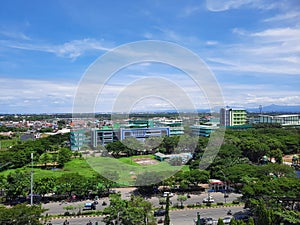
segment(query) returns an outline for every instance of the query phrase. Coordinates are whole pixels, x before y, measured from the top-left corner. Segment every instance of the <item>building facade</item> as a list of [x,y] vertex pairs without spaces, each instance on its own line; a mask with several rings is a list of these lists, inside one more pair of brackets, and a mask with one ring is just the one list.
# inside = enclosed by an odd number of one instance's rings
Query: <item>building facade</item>
[[228,126],[238,126],[245,125],[247,121],[247,114],[245,109],[239,108],[231,108],[227,107],[225,108],[221,108],[220,113],[220,125],[223,126],[227,127]]
[[106,145],[110,143],[118,140],[119,132],[119,128],[115,128],[107,126],[104,126],[100,128],[102,129],[92,129],[91,132],[91,144],[93,148],[97,148],[97,146],[102,146]]
[[213,131],[214,132],[216,129],[220,128],[216,126],[204,125],[192,125],[194,126],[190,126],[191,130],[193,135],[198,136],[200,136],[209,137]]
[[264,123],[279,124],[282,126],[299,126],[300,124],[300,115],[298,114],[293,114],[289,115],[273,115],[275,116],[267,115],[259,115],[258,122],[259,123]]
[[159,137],[170,136],[170,128],[168,127],[156,127],[152,128],[133,128],[129,129],[125,128],[120,128],[119,136],[119,140],[123,140],[127,138],[135,138],[141,141],[143,141],[147,138],[154,137]]
[[90,136],[90,131],[85,129],[79,129],[75,130],[72,130],[70,133],[70,142],[71,150],[81,150],[81,148],[85,146],[89,146],[91,140],[89,136]]

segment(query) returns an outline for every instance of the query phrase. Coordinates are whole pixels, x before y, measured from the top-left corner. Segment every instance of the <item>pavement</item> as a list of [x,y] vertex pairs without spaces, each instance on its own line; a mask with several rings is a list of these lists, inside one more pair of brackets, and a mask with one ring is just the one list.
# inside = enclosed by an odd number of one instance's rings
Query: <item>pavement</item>
[[[170,215],[171,223],[173,225],[195,225],[194,221],[197,217],[197,213],[199,213],[201,217],[213,218],[214,224],[218,223],[216,222],[219,218],[229,217],[228,216],[227,214],[228,210],[231,210],[233,214],[235,213],[244,211],[243,206],[235,206],[233,207],[225,207],[211,208],[191,209],[187,209],[170,211]],[[104,225],[106,224],[102,222],[102,216],[97,216],[93,217],[84,217],[68,218],[67,221],[68,219],[70,225],[85,225],[90,221],[93,225],[97,225],[96,224],[97,221],[98,225]],[[51,221],[52,225],[62,225],[65,220],[65,219],[61,218],[63,219],[52,219]],[[164,218],[162,217],[157,217],[157,221],[160,218]]]
[[[93,201],[91,198],[90,200],[71,202],[52,202],[45,204],[43,204],[42,207],[49,210],[43,214],[54,215],[63,215],[67,210],[63,207],[69,206],[73,206],[74,208],[73,210],[69,210],[70,213],[76,213],[80,210],[82,211],[85,203]],[[213,197],[216,202],[231,202],[242,196],[240,194],[230,193],[228,198],[225,199],[223,193],[216,192],[214,193],[209,193]],[[208,193],[201,193],[203,194],[197,195],[190,194],[190,198],[186,199],[188,200],[184,202],[184,205],[200,203],[202,204],[203,199],[208,196]],[[121,193],[121,197],[124,199],[129,199],[135,188],[118,188],[114,190]],[[98,200],[97,210],[103,210],[109,203],[109,198],[105,197]],[[148,198],[146,199],[152,203],[154,207],[160,207],[159,202],[160,195],[155,197]],[[179,203],[177,200],[177,194],[170,198],[171,202],[174,204]],[[107,202],[107,205],[103,206],[102,203]]]

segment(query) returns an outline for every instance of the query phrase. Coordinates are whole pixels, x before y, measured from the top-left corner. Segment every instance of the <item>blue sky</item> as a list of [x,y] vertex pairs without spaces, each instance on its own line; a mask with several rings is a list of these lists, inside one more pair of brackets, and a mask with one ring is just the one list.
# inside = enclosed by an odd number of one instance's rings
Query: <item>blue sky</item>
[[[300,2],[296,0],[236,0],[176,1],[172,0],[108,1],[51,0],[45,1],[34,0],[22,1],[1,1],[0,13],[0,113],[35,113],[72,112],[72,107],[78,84],[88,67],[99,57],[118,46],[141,40],[160,40],[175,43],[194,52],[204,61],[215,76],[222,91],[226,105],[232,106],[255,107],[273,104],[288,105],[300,105]],[[180,70],[155,63],[145,63],[140,65],[130,66],[118,72],[106,85],[98,100],[96,111],[110,112],[112,108],[112,103],[121,91],[133,81],[142,77],[157,76],[172,80],[183,88],[194,101],[197,108],[207,108],[208,104],[205,99],[205,95],[192,84]],[[149,98],[139,102],[131,108],[140,110],[169,108],[170,104],[159,98]]]

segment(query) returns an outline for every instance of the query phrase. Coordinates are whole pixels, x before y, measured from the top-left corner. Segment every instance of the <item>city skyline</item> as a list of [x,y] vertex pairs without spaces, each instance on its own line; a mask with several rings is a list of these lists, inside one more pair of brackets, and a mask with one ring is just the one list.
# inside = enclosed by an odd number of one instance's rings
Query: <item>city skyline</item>
[[[298,1],[246,0],[233,0],[224,2],[220,0],[194,1],[116,1],[112,2],[96,1],[57,1],[15,1],[3,2],[0,12],[0,113],[33,113],[72,112],[73,99],[79,82],[87,69],[97,58],[121,45],[142,40],[160,40],[174,43],[190,50],[199,56],[215,76],[223,94],[225,105],[253,108],[272,104],[288,106],[300,104],[299,88],[300,84],[300,5]],[[194,100],[196,108],[210,108],[205,96],[181,70],[157,63],[142,63],[124,68],[116,73],[106,84],[95,107],[96,112],[109,112],[112,108],[112,104],[123,89],[137,79],[148,77],[158,77],[174,81]],[[155,110],[175,109],[166,100],[152,97],[137,102],[133,109],[143,111],[150,107]],[[166,87],[165,91],[172,91]]]

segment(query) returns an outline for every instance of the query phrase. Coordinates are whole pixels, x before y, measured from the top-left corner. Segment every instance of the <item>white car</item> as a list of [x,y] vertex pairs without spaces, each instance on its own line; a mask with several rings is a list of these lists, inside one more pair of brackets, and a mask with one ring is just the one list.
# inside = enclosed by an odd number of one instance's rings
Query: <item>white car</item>
[[169,192],[164,192],[163,195],[163,197],[167,197],[169,194],[169,197],[173,197],[175,195],[173,193]]
[[230,222],[232,218],[230,217],[227,217],[223,218],[223,223],[226,224],[230,224]]
[[215,201],[212,196],[209,196],[203,199],[203,203],[213,203]]

